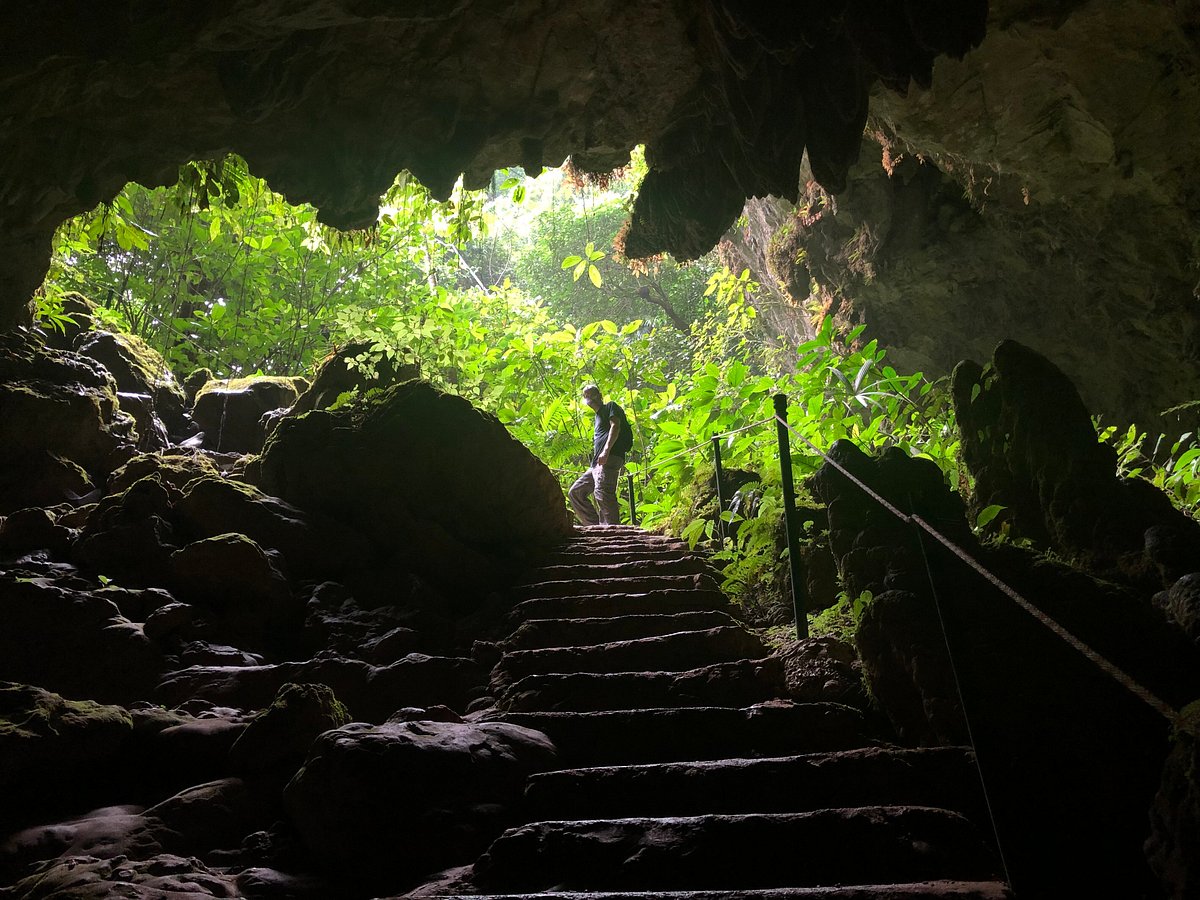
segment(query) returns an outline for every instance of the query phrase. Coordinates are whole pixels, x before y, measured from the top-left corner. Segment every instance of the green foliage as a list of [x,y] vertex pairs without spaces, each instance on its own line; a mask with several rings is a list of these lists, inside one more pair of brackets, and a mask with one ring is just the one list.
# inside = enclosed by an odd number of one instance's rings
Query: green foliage
[[[1192,517],[1200,516],[1200,447],[1195,432],[1185,432],[1168,445],[1165,433],[1157,436],[1152,447],[1148,447],[1149,435],[1131,424],[1127,430],[1119,431],[1114,425],[1099,429],[1099,440],[1112,445],[1117,455],[1117,474],[1126,478],[1144,478],[1165,492],[1177,507]],[[1186,410],[1196,404],[1184,404],[1163,414]]]
[[852,641],[863,614],[873,598],[872,592],[866,591],[854,599],[844,592],[839,595],[838,603],[813,617],[809,620],[809,632],[811,637],[820,637],[827,636],[848,642]]
[[131,183],[112,202],[65,224],[55,236],[50,272],[42,292],[46,317],[53,322],[55,298],[74,288],[100,302],[102,315],[126,331],[143,337],[180,372],[205,366],[226,377],[252,372],[291,373],[307,369],[345,337],[340,324],[380,307],[427,301],[443,282],[453,283],[463,263],[457,248],[477,235],[484,224],[483,195],[456,187],[448,202],[435,202],[424,187],[403,172],[382,200],[381,214],[374,229],[348,235],[324,227],[311,206],[293,206],[249,173],[243,160],[233,156],[215,163],[193,163],[181,168],[177,185],[153,191]]

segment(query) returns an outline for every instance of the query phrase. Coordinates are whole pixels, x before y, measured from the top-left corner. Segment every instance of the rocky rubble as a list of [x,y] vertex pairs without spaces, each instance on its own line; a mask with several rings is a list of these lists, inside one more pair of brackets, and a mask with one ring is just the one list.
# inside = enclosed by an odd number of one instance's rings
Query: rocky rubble
[[[74,336],[75,350],[46,347],[30,332],[0,337],[0,436],[6,457],[0,493],[0,877],[5,895],[21,898],[188,891],[190,896],[321,897],[363,893],[367,882],[398,890],[436,865],[469,862],[504,825],[524,777],[554,755],[546,737],[514,726],[465,724],[459,717],[486,690],[487,670],[471,657],[473,639],[497,606],[514,554],[534,554],[566,532],[565,504],[554,480],[495,421],[423,387],[384,395],[359,417],[296,410],[285,417],[259,470],[281,485],[285,470],[359,494],[334,505],[325,494],[296,490],[297,505],[232,476],[248,467],[222,441],[188,440],[205,395],[186,409],[183,393],[136,342],[94,331]],[[410,839],[438,848],[354,880],[336,875],[363,835],[385,836],[395,826],[391,808],[414,798],[414,784],[432,798],[460,796],[453,807],[430,806],[426,819],[406,818]],[[472,455],[506,460],[515,509],[494,496],[476,497],[448,482],[451,446],[466,439]],[[328,748],[380,741],[413,748],[386,804],[362,755],[338,763]],[[344,830],[326,821],[345,794],[378,800],[371,815],[349,808],[360,838],[338,845],[326,836]],[[335,422],[344,442],[323,448],[306,443],[305,415]],[[469,829],[451,823],[458,812],[475,817]],[[402,532],[380,526],[399,518],[412,524]]]

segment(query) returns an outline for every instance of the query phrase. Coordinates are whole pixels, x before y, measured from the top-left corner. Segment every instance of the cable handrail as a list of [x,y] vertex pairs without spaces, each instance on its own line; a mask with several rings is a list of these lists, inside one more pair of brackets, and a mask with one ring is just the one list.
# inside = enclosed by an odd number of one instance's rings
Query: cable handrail
[[815,451],[833,468],[904,523],[913,525],[927,533],[1031,616],[1140,700],[1149,706],[1173,724],[1179,722],[1179,713],[1172,707],[1113,663],[1091,648],[976,560],[964,549],[941,533],[919,515],[904,513],[823,451],[779,416],[772,416],[776,421]]

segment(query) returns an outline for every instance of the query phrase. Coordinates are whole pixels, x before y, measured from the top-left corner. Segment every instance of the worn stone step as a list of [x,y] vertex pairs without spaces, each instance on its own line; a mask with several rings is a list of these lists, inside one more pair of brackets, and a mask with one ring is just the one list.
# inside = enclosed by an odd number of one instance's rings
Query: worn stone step
[[[665,559],[607,558],[541,566],[532,573],[530,584],[538,584],[550,581],[589,581],[616,578],[653,578],[663,576],[695,575],[712,571],[708,562],[701,557],[690,555],[676,555]],[[528,585],[517,585],[517,590],[521,590]]]
[[746,757],[771,757],[862,748],[872,742],[862,711],[835,703],[795,703],[779,700],[742,708],[722,707],[697,707],[658,709],[626,709],[583,712],[488,712],[480,718],[519,725],[546,733],[558,749],[560,762],[564,767],[605,766]]
[[[702,588],[696,586],[656,589],[633,584],[626,591],[605,593],[570,594],[532,598],[515,604],[509,617],[517,621],[538,618],[594,618],[633,615],[675,614],[680,612],[725,611],[731,607],[727,597],[714,587]],[[582,589],[595,589],[596,585],[586,586],[574,584],[576,593]]]
[[718,585],[710,573],[698,573],[648,576],[637,575],[599,578],[544,580],[521,585],[512,589],[512,596],[519,600],[538,598],[569,597],[582,594],[597,595],[617,593],[624,594],[666,589],[683,590],[718,590]]
[[735,624],[698,631],[686,631],[588,646],[513,651],[506,653],[492,671],[491,684],[494,690],[502,690],[523,677],[540,673],[612,673],[650,670],[680,672],[709,664],[767,657],[769,652],[757,636]]
[[475,865],[472,880],[482,891],[607,890],[729,890],[937,880],[998,881],[995,861],[973,826],[958,813],[925,807],[873,806],[787,814],[719,815],[661,818],[650,817],[537,822],[510,830],[497,839]]
[[844,751],[762,759],[724,759],[644,765],[609,766],[556,770],[531,777],[526,792],[530,817],[542,820],[682,816],[748,813],[780,813],[873,805],[919,805],[953,810],[976,822],[987,819],[971,749],[958,747],[909,749],[889,747],[872,747]]
[[564,565],[595,562],[615,563],[625,560],[645,561],[678,559],[691,554],[685,546],[646,546],[639,544],[627,545],[571,546],[555,551],[544,560],[545,565]]
[[499,709],[511,711],[590,711],[630,708],[663,708],[709,706],[744,707],[783,696],[785,689],[782,665],[776,657],[715,664],[680,672],[562,673],[530,675],[519,680],[497,698]]
[[[923,881],[918,883],[900,884],[853,885],[764,889],[661,891],[559,891],[471,895],[473,900],[1015,900],[1012,891],[1003,882]],[[405,897],[428,898],[455,895],[413,892]]]
[[525,621],[507,638],[499,643],[499,647],[504,651],[527,650],[557,647],[580,647],[691,630],[699,630],[737,624],[727,612],[712,610],[658,615],[627,615],[611,617],[564,619],[536,619]]

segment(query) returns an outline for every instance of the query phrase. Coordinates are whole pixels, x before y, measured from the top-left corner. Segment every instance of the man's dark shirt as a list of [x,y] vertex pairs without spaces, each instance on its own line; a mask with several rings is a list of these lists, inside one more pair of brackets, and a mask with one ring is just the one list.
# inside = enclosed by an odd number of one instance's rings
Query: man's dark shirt
[[[595,413],[592,464],[593,466],[597,464],[598,458],[605,446],[611,426],[611,422],[615,418],[621,423],[622,427],[627,428],[623,411],[613,400],[601,405]],[[614,450],[612,455],[617,455]]]

